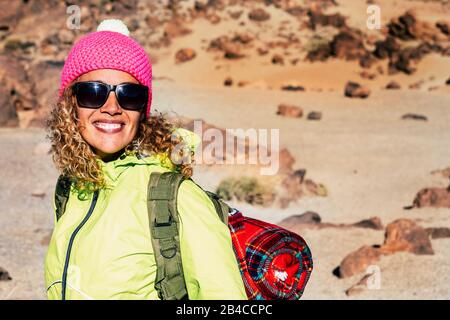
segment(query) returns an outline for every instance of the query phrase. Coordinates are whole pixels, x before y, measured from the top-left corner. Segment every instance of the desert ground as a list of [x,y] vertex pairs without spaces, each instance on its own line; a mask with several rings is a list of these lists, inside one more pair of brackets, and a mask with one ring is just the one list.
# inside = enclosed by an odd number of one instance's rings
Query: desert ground
[[[283,225],[301,235],[309,245],[314,259],[314,269],[302,299],[448,299],[450,295],[450,172],[450,36],[434,26],[439,22],[450,26],[450,4],[445,1],[402,1],[369,1],[381,8],[381,30],[367,30],[366,23],[368,2],[361,1],[233,1],[222,6],[199,1],[180,2],[176,16],[163,0],[148,9],[164,13],[165,20],[156,23],[150,14],[145,26],[142,10],[133,16],[142,23],[134,31],[144,42],[153,62],[153,112],[164,112],[171,116],[202,120],[220,129],[279,129],[280,147],[287,149],[292,159],[281,179],[302,168],[314,187],[312,192],[301,182],[299,188],[310,192],[277,188],[279,193],[293,193],[285,206],[276,201],[263,205],[232,199],[228,201],[248,216]],[[52,204],[52,197],[58,173],[54,166],[42,123],[56,98],[61,64],[55,63],[41,73],[37,72],[47,61],[62,61],[72,41],[84,32],[94,30],[95,21],[114,15],[130,18],[121,7],[105,13],[80,1],[82,12],[98,11],[80,31],[56,44],[36,41],[36,48],[7,51],[5,43],[13,38],[25,42],[63,28],[64,18],[57,18],[64,6],[41,9],[57,17],[36,30],[29,29],[31,22],[43,20],[42,12],[24,8],[22,16],[0,15],[0,25],[10,25],[1,39],[0,75],[5,93],[15,87],[14,105],[0,99],[0,109],[15,108],[15,115],[3,120],[0,130],[0,203],[0,299],[46,299],[43,275],[43,259],[54,222]],[[215,190],[223,179],[233,176],[252,175],[263,183],[274,179],[236,165],[227,166],[198,164],[195,168],[194,179],[206,189]],[[316,34],[331,39],[346,28],[361,30],[362,47],[358,47],[358,39],[352,40],[315,54],[326,59],[308,60],[308,44]],[[339,14],[346,18],[346,27],[319,26],[313,31],[308,24],[307,9],[326,16]],[[360,255],[350,263],[354,271],[343,277],[344,259],[364,245],[384,252],[376,260]],[[397,34],[387,27],[411,9],[416,20],[409,30],[413,39],[402,39],[404,30]],[[372,58],[377,41],[383,41],[391,34],[400,45],[388,58]],[[254,39],[242,45],[210,45],[213,40],[225,35],[231,39],[237,31]],[[389,240],[389,225],[405,218],[414,226],[406,230],[396,229],[397,241],[408,243],[401,248]],[[349,292],[367,273],[367,266],[375,266],[380,285],[375,288],[364,284]],[[344,96],[344,89],[349,81],[360,83],[368,95],[364,98]],[[256,8],[262,8],[271,16],[265,20],[254,21],[246,14]],[[380,227],[359,227],[351,224],[375,217],[379,219]],[[32,85],[24,85],[9,59],[21,66]],[[320,216],[321,222],[305,222],[298,216],[311,211]],[[301,116],[279,113],[280,104],[291,106],[290,110],[302,109]],[[401,52],[404,47],[424,45],[429,46],[415,55]],[[36,99],[20,93],[31,86],[36,94]],[[431,200],[418,194],[425,188],[431,189]],[[306,115],[313,111],[321,114],[318,120],[310,120]],[[401,88],[394,90],[385,89],[392,80]],[[368,54],[370,67],[362,67],[360,62]],[[431,228],[440,228],[441,236],[431,236]],[[230,12],[243,11],[238,18],[232,18]],[[341,277],[332,271],[341,266]],[[185,49],[184,55],[176,56],[180,49]],[[319,184],[327,192],[317,192]],[[280,222],[293,217],[293,223]],[[147,29],[154,28],[147,39]],[[297,89],[283,90],[288,85]]]

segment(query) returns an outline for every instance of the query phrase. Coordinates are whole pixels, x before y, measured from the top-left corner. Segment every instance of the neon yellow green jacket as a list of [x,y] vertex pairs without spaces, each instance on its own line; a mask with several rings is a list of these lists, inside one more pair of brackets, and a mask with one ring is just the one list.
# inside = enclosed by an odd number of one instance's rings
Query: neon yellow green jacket
[[[45,259],[45,279],[48,299],[61,299],[63,272],[67,274],[65,299],[159,299],[154,286],[156,267],[151,240],[147,209],[147,189],[150,173],[154,171],[169,171],[168,166],[157,155],[139,159],[134,156],[123,156],[114,161],[106,163],[100,161],[106,180],[111,186],[100,191],[90,216],[86,217],[93,200],[91,194],[84,200],[79,199],[76,192],[72,190],[63,216],[56,223]],[[247,299],[243,283],[232,247],[231,238],[228,228],[218,217],[213,204],[203,190],[190,180],[186,180],[180,185],[177,202],[180,219],[180,243],[182,260],[188,294],[190,299]]]

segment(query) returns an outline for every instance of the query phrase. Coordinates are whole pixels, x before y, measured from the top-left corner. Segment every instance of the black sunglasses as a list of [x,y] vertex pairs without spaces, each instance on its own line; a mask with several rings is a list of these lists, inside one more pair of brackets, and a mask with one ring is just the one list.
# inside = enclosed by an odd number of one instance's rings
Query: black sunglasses
[[132,83],[123,83],[116,85],[112,85],[97,81],[88,81],[84,82],[77,82],[71,86],[80,107],[95,109],[99,108],[105,104],[111,91],[115,92],[116,97],[119,104],[123,109],[135,111],[141,111],[147,106],[148,98],[148,87],[140,84]]

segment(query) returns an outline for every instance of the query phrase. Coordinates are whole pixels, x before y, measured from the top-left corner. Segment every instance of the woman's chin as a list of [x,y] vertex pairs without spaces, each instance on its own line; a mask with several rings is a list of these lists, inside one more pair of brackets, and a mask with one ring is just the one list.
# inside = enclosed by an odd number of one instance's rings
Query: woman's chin
[[95,149],[95,153],[104,161],[109,161],[117,159],[123,152],[125,147],[116,147],[114,148],[99,148]]

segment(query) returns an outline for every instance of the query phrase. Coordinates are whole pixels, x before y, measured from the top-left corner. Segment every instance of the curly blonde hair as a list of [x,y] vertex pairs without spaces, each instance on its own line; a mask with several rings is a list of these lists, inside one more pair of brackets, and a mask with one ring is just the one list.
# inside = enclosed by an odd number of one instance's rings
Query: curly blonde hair
[[[71,179],[75,183],[74,187],[78,190],[91,192],[105,187],[106,183],[100,166],[98,162],[99,157],[81,135],[78,127],[77,106],[77,101],[70,87],[67,87],[52,110],[46,124],[49,138],[51,142],[51,148],[53,160],[60,174]],[[161,155],[167,155],[166,159],[187,179],[193,175],[192,161],[176,164],[171,161],[170,155],[177,154],[181,157],[186,157],[186,149],[176,148],[182,141],[172,135],[175,125],[168,120],[165,114],[159,113],[145,118],[141,117],[138,131],[133,140],[125,149],[126,155],[135,155],[142,153]],[[190,151],[189,159],[193,159],[193,152]]]

